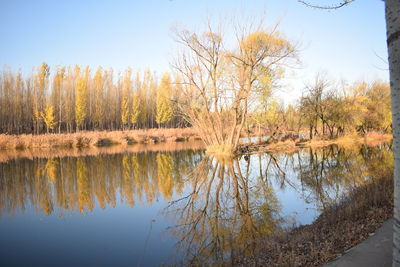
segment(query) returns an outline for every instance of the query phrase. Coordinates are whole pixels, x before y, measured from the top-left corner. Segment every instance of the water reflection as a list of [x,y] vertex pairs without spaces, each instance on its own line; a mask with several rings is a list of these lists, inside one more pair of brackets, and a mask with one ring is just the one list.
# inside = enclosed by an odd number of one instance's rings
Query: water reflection
[[227,254],[233,254],[240,250],[241,253],[250,254],[254,250],[253,241],[265,235],[275,232],[280,206],[273,188],[262,175],[250,179],[251,158],[241,164],[239,160],[223,161],[206,156],[192,174],[190,181],[190,194],[185,197],[170,204],[165,213],[176,218],[178,224],[169,230],[179,239],[179,244],[190,264],[200,263],[204,264],[223,260]]
[[234,259],[236,255],[252,255],[256,249],[255,240],[282,233],[288,226],[290,217],[281,210],[281,202],[285,201],[277,198],[277,191],[289,188],[294,191],[307,203],[312,203],[319,212],[324,210],[329,205],[340,200],[351,187],[363,185],[371,181],[373,177],[380,178],[391,174],[393,170],[393,155],[387,144],[380,147],[364,147],[347,150],[334,146],[318,150],[308,149],[292,154],[272,154],[256,155],[239,160],[223,161],[210,157],[205,157],[194,171],[190,178],[190,193],[184,197],[171,203],[165,211],[167,215],[176,218],[178,224],[168,230],[178,239],[180,248],[185,254],[185,261],[190,264],[209,264]]
[[92,211],[97,203],[104,210],[108,204],[114,208],[117,204],[117,197],[120,197],[120,201],[126,203],[133,207],[136,200],[151,206],[154,200],[160,195],[165,199],[170,200],[174,194],[181,195],[183,187],[183,180],[182,176],[189,172],[202,158],[203,152],[199,151],[186,150],[178,153],[137,153],[92,156],[82,157],[72,157],[26,160],[28,159],[12,160],[7,163],[0,163],[0,213],[6,212],[11,213],[17,210],[24,210],[31,205],[37,211],[49,215],[57,209],[61,212],[67,211],[85,213]]
[[316,203],[317,207],[322,211],[331,203],[336,202],[341,199],[343,191],[352,187],[359,186],[369,182],[371,178],[389,177],[393,172],[393,155],[390,144],[385,144],[375,147],[371,147],[365,146],[348,148],[346,149],[333,146],[323,149],[306,149],[302,153],[298,153],[294,168],[301,183],[303,192],[304,199],[308,202]]
[[[240,254],[251,255],[256,249],[254,240],[278,233],[295,222],[299,224],[310,223],[322,211],[345,195],[348,189],[368,183],[375,177],[390,175],[393,170],[393,156],[390,145],[385,144],[375,147],[357,147],[344,149],[334,146],[322,149],[305,149],[291,154],[283,153],[246,156],[235,160],[224,160],[205,156],[203,151],[188,150],[176,152],[162,152],[107,154],[79,157],[56,157],[25,159],[14,159],[0,165],[0,215],[11,215],[30,210],[47,215],[86,214],[95,213],[96,206],[102,209],[117,208],[126,204],[131,207],[144,206],[145,209],[132,209],[131,216],[140,221],[146,209],[161,211],[155,222],[162,224],[151,234],[159,236],[163,233],[176,244],[183,255],[183,264],[210,263],[226,260]],[[148,225],[142,229],[122,229],[126,231],[148,232]],[[152,255],[152,261],[165,262],[164,258]],[[128,215],[125,210],[117,215],[126,220]],[[158,248],[169,250],[171,254],[179,255],[171,248]],[[168,218],[164,224],[161,218]],[[120,246],[114,242],[113,247]],[[133,258],[127,254],[126,259]]]

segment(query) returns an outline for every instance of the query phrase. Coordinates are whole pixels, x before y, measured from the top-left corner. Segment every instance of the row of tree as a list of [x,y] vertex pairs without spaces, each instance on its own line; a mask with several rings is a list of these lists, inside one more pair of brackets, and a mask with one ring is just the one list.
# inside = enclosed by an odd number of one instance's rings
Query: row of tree
[[[183,93],[185,85],[176,75],[172,79],[170,74],[164,74],[159,80],[152,71],[137,72],[134,78],[130,68],[118,76],[115,83],[113,70],[103,70],[100,66],[93,75],[89,67],[58,67],[51,76],[48,64],[44,63],[25,80],[22,74],[4,70],[0,76],[0,133],[18,134],[22,133],[71,132],[82,130],[108,130],[139,129],[160,127],[184,127],[189,125],[180,113],[182,103],[192,104],[200,99],[191,99]],[[341,134],[358,131],[364,133],[372,130],[390,132],[392,121],[390,102],[390,88],[388,84],[380,81],[355,83],[350,86],[337,86],[319,74],[314,83],[306,86],[303,96],[293,105],[285,106],[269,97],[257,100],[260,105],[257,109],[250,111],[250,120],[246,123],[250,127],[259,127],[269,134],[285,134],[289,132],[302,132],[307,131],[310,138],[316,135],[321,135],[333,137]]]
[[264,110],[252,114],[251,119],[249,124],[256,128],[258,126],[263,127],[265,131],[278,136],[290,132],[299,133],[303,133],[307,132],[310,139],[316,136],[328,136],[331,138],[341,135],[355,132],[366,133],[371,131],[388,132],[392,132],[392,118],[391,107],[390,86],[386,83],[380,81],[366,82],[358,82],[348,86],[338,86],[328,80],[320,75],[318,75],[313,84],[306,86],[304,93],[297,103],[286,107],[277,101],[270,101]]
[[78,66],[56,68],[52,74],[48,65],[44,63],[27,78],[23,78],[23,74],[5,70],[0,76],[0,132],[17,134],[24,133],[63,132],[70,132],[82,130],[109,130],[138,128],[171,127],[181,127],[187,125],[178,115],[176,104],[178,96],[179,86],[175,86],[176,81],[171,78],[169,74],[164,74],[160,80],[151,71],[137,72],[133,79],[132,70],[128,69],[122,73],[115,75],[113,70],[104,70],[100,67],[93,73],[89,67],[82,68]]

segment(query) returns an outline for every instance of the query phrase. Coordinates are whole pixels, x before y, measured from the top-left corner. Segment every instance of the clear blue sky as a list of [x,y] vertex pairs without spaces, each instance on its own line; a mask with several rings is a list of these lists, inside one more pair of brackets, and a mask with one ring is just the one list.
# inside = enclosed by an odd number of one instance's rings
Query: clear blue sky
[[308,8],[293,0],[138,0],[122,1],[82,0],[78,1],[70,0],[47,1],[41,0],[0,0],[0,66],[8,66],[15,70],[21,69],[25,74],[45,60],[51,67],[59,65],[88,65],[94,68],[100,65],[106,68],[113,68],[118,71],[130,67],[137,69],[151,68],[159,73],[169,70],[169,63],[176,47],[170,33],[171,27],[177,23],[190,28],[199,28],[209,12],[214,17],[244,11],[249,15],[260,15],[262,10],[266,11],[266,23],[271,25],[281,20],[280,30],[291,39],[300,40],[302,44],[301,58],[304,68],[295,72],[291,79],[287,79],[285,92],[279,93],[287,100],[299,96],[302,85],[321,69],[328,72],[332,78],[350,81],[363,79],[370,80],[377,78],[388,81],[388,72],[380,69],[388,68],[379,57],[387,58],[385,36],[384,3],[379,0],[358,0],[347,7],[333,11],[325,11]]

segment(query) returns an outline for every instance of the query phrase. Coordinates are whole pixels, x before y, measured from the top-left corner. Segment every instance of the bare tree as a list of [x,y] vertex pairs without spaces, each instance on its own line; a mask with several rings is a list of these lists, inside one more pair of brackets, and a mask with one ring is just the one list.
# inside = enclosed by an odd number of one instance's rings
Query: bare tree
[[264,27],[263,23],[250,23],[243,27],[236,27],[234,36],[235,42],[233,49],[228,49],[227,37],[224,39],[221,27],[214,29],[208,20],[205,32],[199,34],[188,30],[175,31],[176,41],[184,47],[179,52],[173,66],[182,78],[182,89],[186,102],[180,104],[182,112],[187,119],[199,132],[206,145],[209,152],[215,152],[221,154],[233,154],[238,146],[241,132],[246,122],[249,106],[252,100],[261,95],[268,95],[265,91],[270,91],[281,77],[282,71],[292,59],[296,59],[297,51],[296,46],[283,37],[277,30],[277,26],[269,30]]

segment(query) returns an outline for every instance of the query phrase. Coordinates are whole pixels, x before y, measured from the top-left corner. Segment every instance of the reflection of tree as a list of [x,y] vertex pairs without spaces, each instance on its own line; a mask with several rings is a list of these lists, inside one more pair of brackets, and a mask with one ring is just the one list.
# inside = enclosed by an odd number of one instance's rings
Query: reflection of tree
[[179,240],[178,244],[184,253],[188,264],[205,264],[219,262],[239,254],[251,255],[255,249],[253,241],[272,234],[280,229],[284,222],[278,213],[280,207],[271,184],[275,183],[281,188],[288,186],[302,194],[307,201],[314,203],[322,210],[332,203],[339,200],[348,189],[368,183],[373,176],[378,178],[390,173],[393,166],[393,157],[391,151],[388,147],[358,147],[351,149],[344,149],[333,146],[322,149],[307,149],[291,154],[268,154],[248,156],[245,160],[221,161],[214,158],[207,157],[202,160],[189,178],[191,191],[188,195],[178,200],[172,201],[165,211],[167,215],[177,219],[177,224],[169,229]]
[[123,170],[122,168],[123,175],[122,173],[123,179],[123,185],[121,189],[122,190],[121,195],[126,197],[127,204],[133,207],[134,205],[135,200],[134,195],[134,180],[132,174],[132,166],[130,158],[128,155],[123,155],[122,158],[122,164]]
[[51,158],[47,160],[45,167],[46,173],[47,171],[47,176],[51,179],[55,180],[57,178],[58,174],[58,160],[54,159],[55,158]]
[[202,158],[202,152],[189,150],[171,153],[141,153],[137,154],[131,153],[108,155],[89,156],[77,158],[73,157],[42,159],[35,158],[31,160],[25,159],[13,160],[6,163],[0,163],[0,211],[12,212],[18,209],[24,209],[29,202],[35,209],[40,210],[48,215],[58,209],[60,212],[77,210],[81,212],[92,211],[97,204],[104,209],[107,205],[116,206],[118,196],[124,202],[133,207],[136,201],[144,202],[149,205],[160,195],[169,200],[175,192],[178,196],[182,193],[185,173],[189,173]]
[[48,181],[46,178],[46,174],[45,172],[46,168],[45,161],[42,160],[37,162],[40,167],[36,169],[35,176],[35,186],[36,198],[38,199],[39,205],[43,212],[47,215],[51,214],[53,210],[53,202],[52,198],[50,184],[49,186]]
[[189,195],[171,203],[167,210],[168,214],[178,218],[178,224],[170,230],[179,237],[179,244],[185,252],[188,261],[192,264],[198,262],[204,263],[224,260],[227,254],[233,256],[237,253],[251,254],[254,249],[254,240],[261,237],[272,233],[277,225],[275,215],[279,208],[278,202],[275,197],[273,190],[262,177],[251,178],[250,160],[246,161],[244,167],[236,160],[223,162],[207,156],[197,167],[190,178],[191,191]]
[[172,160],[171,155],[168,154],[158,153],[156,157],[157,164],[158,168],[158,178],[159,188],[165,199],[170,200],[171,200],[172,196],[173,184],[173,179],[172,174],[173,164]]
[[385,145],[380,147],[371,147],[363,146],[350,149],[345,149],[334,146],[322,149],[313,149],[309,148],[308,152],[304,151],[299,153],[295,164],[297,164],[298,177],[301,181],[303,192],[308,202],[316,202],[320,209],[324,210],[330,203],[339,201],[345,191],[352,187],[363,185],[369,182],[371,178],[378,178],[388,176],[393,168],[393,155],[390,149]]
[[91,211],[93,210],[94,206],[91,191],[92,193],[91,182],[91,177],[88,176],[86,164],[84,158],[78,158],[77,161],[77,176],[78,194],[79,204],[78,208],[79,212],[84,212],[86,208]]
[[[0,163],[0,212],[11,212],[31,206],[47,215],[57,212],[89,212],[97,205],[103,208],[116,205],[118,199],[131,206],[141,202],[150,206],[157,198],[171,199],[174,195],[182,198],[172,201],[166,212],[177,220],[177,226],[170,229],[180,240],[179,244],[186,253],[190,263],[209,262],[226,259],[229,255],[252,254],[255,248],[252,241],[275,232],[282,221],[278,214],[279,206],[273,188],[282,188],[286,187],[297,190],[308,201],[314,203],[322,210],[333,201],[337,200],[349,188],[367,183],[374,177],[388,176],[393,168],[393,156],[389,147],[360,147],[352,149],[344,149],[333,146],[325,149],[307,149],[291,154],[274,154],[252,155],[241,160],[225,161],[207,157],[203,159],[203,152],[185,151],[174,153],[131,153],[108,155],[89,156],[77,158],[72,157],[45,159],[29,159],[12,160],[7,163]],[[187,196],[181,197],[181,192],[190,192]]]

